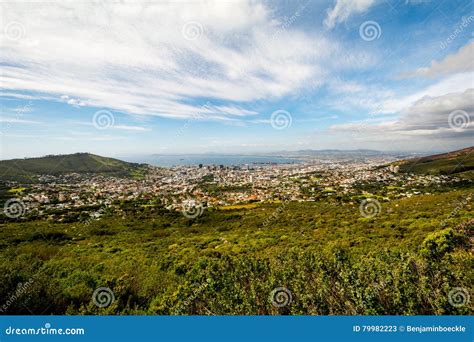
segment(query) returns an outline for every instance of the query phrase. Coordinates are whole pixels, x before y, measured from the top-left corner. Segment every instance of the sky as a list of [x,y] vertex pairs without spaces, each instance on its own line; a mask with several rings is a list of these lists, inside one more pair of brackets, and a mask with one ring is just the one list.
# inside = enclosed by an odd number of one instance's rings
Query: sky
[[112,157],[154,154],[206,153],[255,153],[309,149],[373,149],[385,151],[443,152],[474,145],[474,19],[473,2],[469,0],[429,0],[229,1],[30,1],[20,1],[0,3],[0,159],[6,159],[80,152],[89,152]]

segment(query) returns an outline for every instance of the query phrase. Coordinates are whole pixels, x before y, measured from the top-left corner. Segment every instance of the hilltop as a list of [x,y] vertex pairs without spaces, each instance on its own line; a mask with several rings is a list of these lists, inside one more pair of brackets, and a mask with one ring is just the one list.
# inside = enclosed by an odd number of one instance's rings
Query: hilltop
[[0,176],[2,180],[8,180],[31,181],[35,176],[42,175],[60,175],[70,173],[89,173],[104,174],[122,176],[128,176],[143,164],[129,163],[116,159],[104,157],[88,153],[76,153],[67,155],[52,155],[36,158],[15,159],[11,160],[0,161]]
[[474,146],[446,153],[410,159],[395,163],[395,164],[400,166],[400,172],[408,172],[420,174],[443,175],[457,175],[463,177],[470,178],[474,178]]

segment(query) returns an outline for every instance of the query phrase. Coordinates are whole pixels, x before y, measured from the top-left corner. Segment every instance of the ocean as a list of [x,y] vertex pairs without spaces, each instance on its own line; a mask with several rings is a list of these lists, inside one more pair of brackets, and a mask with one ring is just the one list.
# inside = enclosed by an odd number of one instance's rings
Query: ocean
[[223,165],[228,166],[247,165],[270,164],[292,164],[301,162],[300,159],[275,156],[264,156],[242,155],[213,155],[154,155],[144,156],[122,157],[121,159],[129,162],[142,163],[146,163],[151,165],[168,167],[175,166],[193,166],[201,164],[206,165]]

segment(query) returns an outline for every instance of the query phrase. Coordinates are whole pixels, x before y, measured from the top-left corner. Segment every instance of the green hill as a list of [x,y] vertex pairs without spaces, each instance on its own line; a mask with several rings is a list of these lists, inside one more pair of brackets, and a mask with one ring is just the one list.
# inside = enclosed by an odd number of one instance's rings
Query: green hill
[[[68,223],[55,220],[36,220],[3,223],[0,230],[0,298],[9,298],[21,288],[18,283],[29,284],[26,291],[9,305],[2,314],[83,315],[390,315],[467,315],[473,312],[471,302],[455,306],[450,304],[451,290],[461,289],[472,294],[473,260],[468,234],[473,227],[473,208],[465,204],[472,189],[466,190],[418,196],[383,202],[379,215],[370,219],[360,216],[358,203],[342,204],[335,201],[299,202],[267,204],[223,210],[206,208],[198,218],[190,219],[178,212],[169,211],[160,205],[143,206],[136,201],[122,202],[116,212],[110,211],[97,220],[80,220]],[[113,304],[102,309],[93,303],[94,290],[107,286],[114,294]],[[271,302],[276,288],[287,288],[293,299],[286,306],[278,307]]]
[[127,176],[141,166],[141,164],[130,163],[115,159],[103,157],[88,153],[77,153],[68,155],[51,155],[37,158],[17,159],[0,161],[0,178],[3,180],[8,180],[29,181],[33,180],[35,176],[42,175],[60,175],[70,173],[89,173],[106,174],[120,176]]
[[408,172],[420,174],[443,175],[455,175],[467,178],[474,178],[474,147],[469,147],[464,149],[447,153],[440,154],[417,158],[407,160],[395,163],[400,166],[400,172]]

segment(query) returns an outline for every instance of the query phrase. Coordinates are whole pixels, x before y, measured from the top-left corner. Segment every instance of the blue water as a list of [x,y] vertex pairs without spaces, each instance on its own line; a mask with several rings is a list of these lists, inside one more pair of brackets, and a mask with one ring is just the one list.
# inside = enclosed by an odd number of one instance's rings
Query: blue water
[[164,166],[168,167],[173,166],[184,166],[188,165],[192,166],[201,164],[206,165],[223,165],[227,166],[267,164],[275,163],[276,164],[283,164],[298,163],[302,161],[294,158],[289,158],[274,156],[263,156],[241,155],[153,155],[149,156],[143,156],[125,157],[120,159],[131,162],[144,163],[156,166]]

